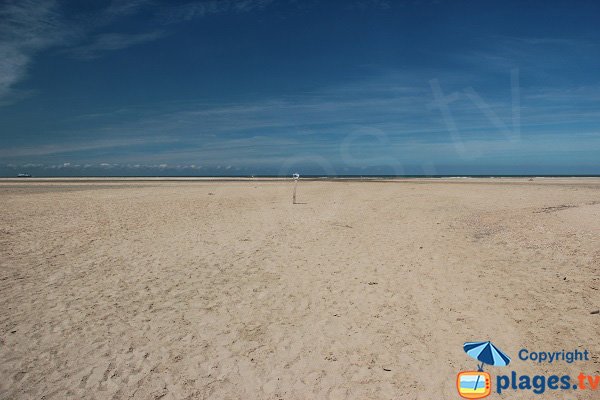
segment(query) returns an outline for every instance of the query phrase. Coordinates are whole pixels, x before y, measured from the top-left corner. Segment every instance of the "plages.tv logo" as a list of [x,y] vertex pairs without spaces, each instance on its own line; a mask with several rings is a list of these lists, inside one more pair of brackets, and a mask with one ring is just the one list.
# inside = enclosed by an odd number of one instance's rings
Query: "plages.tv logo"
[[501,366],[506,366],[510,363],[511,359],[489,341],[484,342],[468,342],[463,345],[463,349],[467,354],[482,364],[478,364],[477,371],[463,371],[458,373],[456,381],[457,390],[460,396],[467,399],[481,399],[490,395],[492,391],[492,382],[490,374],[483,370],[484,365]]

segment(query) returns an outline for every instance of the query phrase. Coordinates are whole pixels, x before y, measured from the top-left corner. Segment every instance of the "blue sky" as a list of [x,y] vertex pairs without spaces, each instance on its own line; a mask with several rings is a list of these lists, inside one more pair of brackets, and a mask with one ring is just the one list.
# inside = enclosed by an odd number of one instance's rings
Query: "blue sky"
[[363,0],[332,1],[270,0],[176,1],[146,0],[75,2],[49,0],[0,1],[0,176],[28,172],[38,176],[93,175],[193,175],[340,174],[600,174],[600,3],[593,1],[409,1]]

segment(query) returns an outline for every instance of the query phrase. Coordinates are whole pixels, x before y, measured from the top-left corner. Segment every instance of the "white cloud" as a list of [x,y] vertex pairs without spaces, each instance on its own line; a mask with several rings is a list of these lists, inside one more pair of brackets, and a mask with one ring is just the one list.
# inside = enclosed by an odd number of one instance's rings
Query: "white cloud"
[[133,34],[111,33],[100,34],[93,38],[90,43],[70,49],[68,53],[78,58],[89,59],[100,57],[104,52],[125,49],[137,45],[149,42],[154,41],[165,36],[165,32],[161,31]]
[[350,7],[355,8],[361,9],[374,8],[378,8],[386,10],[391,8],[392,6],[389,0],[358,0],[353,3],[350,3]]
[[60,15],[57,10],[57,2],[53,0],[19,0],[4,2],[0,6],[0,99],[4,102],[11,102],[7,97],[19,98],[18,94],[14,92],[14,85],[25,77],[30,63],[35,54],[44,49],[60,44],[69,38],[71,34],[67,31]]
[[177,138],[172,138],[155,136],[150,138],[148,137],[132,138],[118,139],[120,138],[111,139],[87,141],[79,143],[62,143],[21,147],[7,148],[0,149],[0,157],[4,158],[13,157],[21,157],[40,156],[56,154],[77,152],[91,150],[125,147],[148,144],[165,143],[177,142]]
[[83,16],[77,20],[67,20],[57,0],[6,0],[0,2],[0,105],[11,104],[21,99],[28,92],[15,90],[15,85],[24,80],[32,61],[39,52],[54,47],[71,48],[67,53],[82,59],[93,59],[107,52],[118,50],[153,41],[165,36],[165,32],[160,30],[132,33],[94,33],[99,29],[125,16],[135,14],[145,7],[152,8],[163,22],[177,22],[222,12],[247,12],[264,7],[274,0],[222,0],[196,1],[178,6],[157,6],[157,2],[150,0],[114,0],[103,10],[93,15]]
[[196,18],[203,17],[212,14],[217,14],[232,11],[242,13],[264,8],[275,0],[205,0],[203,1],[195,1],[175,7],[171,6],[163,8],[163,12],[166,22],[175,22],[191,20]]

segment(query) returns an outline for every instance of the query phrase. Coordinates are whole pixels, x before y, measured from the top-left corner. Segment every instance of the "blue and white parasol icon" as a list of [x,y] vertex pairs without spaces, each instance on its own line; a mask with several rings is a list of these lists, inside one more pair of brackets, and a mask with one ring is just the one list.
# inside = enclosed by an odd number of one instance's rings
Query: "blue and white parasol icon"
[[484,364],[496,366],[506,366],[510,363],[511,359],[489,341],[485,342],[468,342],[463,345],[464,350],[468,355],[482,363],[480,366],[478,366],[479,371],[483,371]]
[[[496,366],[506,366],[510,363],[511,359],[489,341],[485,342],[466,342],[463,346],[465,352],[470,356],[481,362],[481,365],[478,366],[478,371],[483,371],[484,364]],[[476,388],[480,378],[479,374],[474,388]]]

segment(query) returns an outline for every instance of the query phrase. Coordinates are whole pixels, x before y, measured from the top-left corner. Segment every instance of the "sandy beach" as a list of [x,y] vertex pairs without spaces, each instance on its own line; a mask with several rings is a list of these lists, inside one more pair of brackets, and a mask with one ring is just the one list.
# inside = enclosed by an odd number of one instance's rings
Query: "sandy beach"
[[[0,181],[0,399],[456,399],[455,377],[459,371],[476,369],[476,362],[462,351],[465,341],[491,340],[513,358],[512,368],[522,374],[600,374],[600,315],[592,313],[600,308],[600,179],[447,179],[387,181],[300,181],[297,204],[293,205],[291,181]],[[544,364],[517,360],[521,348],[537,351],[588,349],[593,355],[589,362]],[[531,391],[512,391],[495,398],[532,399]],[[598,392],[576,391],[574,399],[598,399]],[[491,373],[511,371],[490,367]]]

